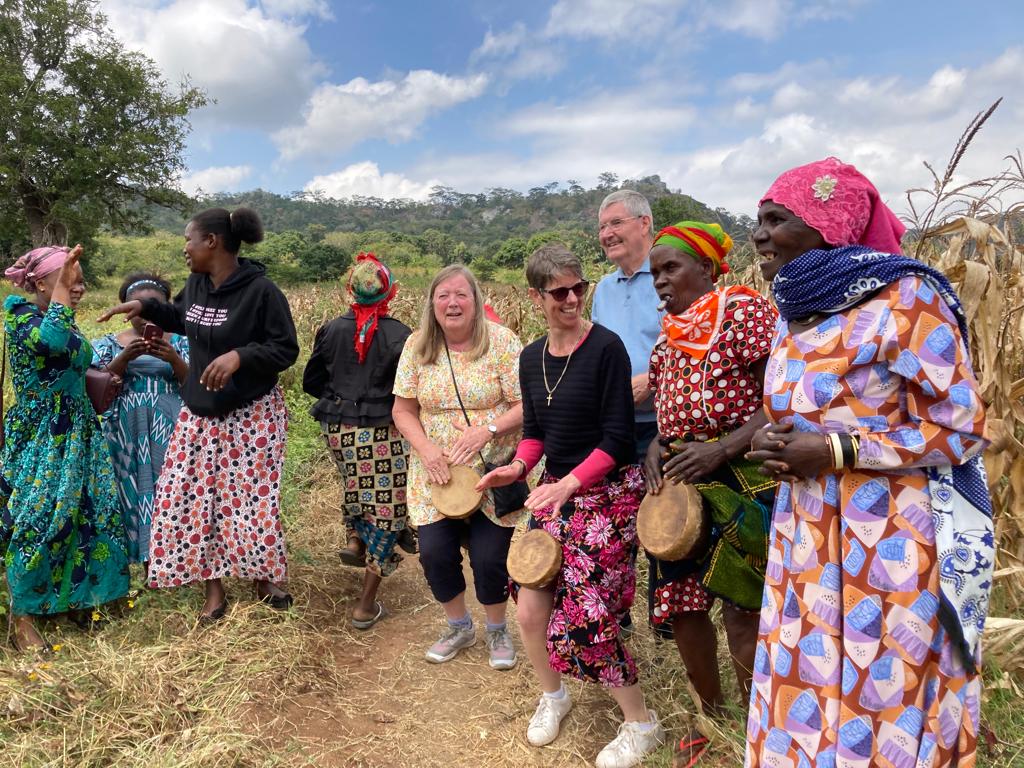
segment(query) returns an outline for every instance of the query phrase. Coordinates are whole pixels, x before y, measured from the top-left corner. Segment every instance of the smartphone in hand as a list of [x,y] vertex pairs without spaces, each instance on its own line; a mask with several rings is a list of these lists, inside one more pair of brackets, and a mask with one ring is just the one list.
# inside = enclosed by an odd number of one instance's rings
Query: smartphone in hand
[[147,341],[161,339],[164,335],[163,330],[158,326],[152,323],[146,323],[143,329],[142,338]]

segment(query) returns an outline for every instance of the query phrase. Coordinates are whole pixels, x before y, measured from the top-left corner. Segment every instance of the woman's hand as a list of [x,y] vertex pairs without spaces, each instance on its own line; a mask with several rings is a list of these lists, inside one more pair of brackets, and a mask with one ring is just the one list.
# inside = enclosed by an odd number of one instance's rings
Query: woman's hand
[[523,473],[523,465],[521,460],[516,460],[505,466],[498,467],[484,475],[475,487],[475,491],[483,491],[491,488],[507,486],[517,481]]
[[206,368],[200,376],[200,383],[209,391],[219,391],[223,389],[240,366],[240,358],[237,351],[232,350],[215,358]]
[[184,383],[188,376],[189,370],[189,366],[174,347],[164,337],[152,339],[147,342],[149,353],[154,356],[169,363],[175,376],[179,383]]
[[138,300],[131,300],[117,305],[107,310],[99,316],[98,322],[106,322],[111,319],[114,315],[121,314],[125,315],[125,321],[130,320],[140,315],[142,308],[142,303]]
[[425,450],[419,452],[421,462],[426,470],[431,482],[440,485],[444,485],[448,483],[451,478],[449,464],[442,450],[434,442],[430,442]]
[[687,442],[665,464],[662,470],[665,479],[677,484],[681,482],[692,483],[713,472],[729,460],[727,451],[720,441],[711,442]]
[[643,468],[647,493],[651,495],[657,495],[663,486],[661,463],[663,459],[668,457],[669,453],[663,449],[657,437],[650,442],[644,459]]
[[171,362],[180,357],[172,345],[164,338],[158,338],[147,340],[148,353],[158,358],[167,362]]
[[148,353],[148,348],[145,340],[140,337],[134,339],[125,346],[122,351],[114,360],[121,359],[126,363],[131,361],[143,355]]
[[525,508],[532,511],[548,507],[559,510],[580,486],[580,482],[570,473],[557,482],[539,485],[531,492],[524,504]]
[[67,258],[62,266],[58,276],[58,280],[57,284],[70,292],[71,290],[79,280],[81,276],[79,263],[83,250],[82,244],[77,244],[69,253]]
[[823,434],[810,432],[794,432],[792,424],[776,424],[768,425],[755,434],[751,442],[751,450],[744,455],[748,460],[762,462],[761,473],[781,481],[795,481],[805,478],[817,477],[833,470],[832,454],[827,439]]
[[459,438],[446,454],[452,464],[468,464],[472,459],[491,439],[491,432],[485,426],[468,426],[453,420],[452,425],[462,433]]

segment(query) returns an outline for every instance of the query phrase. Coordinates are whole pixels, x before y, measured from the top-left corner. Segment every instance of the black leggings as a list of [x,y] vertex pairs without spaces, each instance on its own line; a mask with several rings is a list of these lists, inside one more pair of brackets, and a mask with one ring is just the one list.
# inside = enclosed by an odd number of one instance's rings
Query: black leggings
[[514,528],[496,525],[479,510],[468,518],[460,520],[446,519],[418,527],[420,560],[426,579],[435,599],[445,604],[466,590],[466,584],[462,566],[463,558],[461,550],[463,541],[468,537],[468,548],[477,599],[483,606],[504,603],[509,597],[509,582],[506,560]]

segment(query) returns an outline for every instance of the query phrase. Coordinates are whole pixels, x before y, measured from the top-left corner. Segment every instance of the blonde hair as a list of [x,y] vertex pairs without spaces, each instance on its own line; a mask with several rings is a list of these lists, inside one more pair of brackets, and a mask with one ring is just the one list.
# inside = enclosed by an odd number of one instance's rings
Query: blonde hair
[[475,305],[470,347],[465,351],[466,359],[470,361],[476,360],[485,355],[489,348],[489,330],[484,308],[484,297],[477,280],[469,268],[462,264],[456,263],[441,269],[431,282],[422,314],[418,332],[414,344],[413,351],[421,365],[429,365],[436,362],[444,345],[443,331],[435,316],[433,303],[436,290],[441,283],[455,276],[462,276],[468,281]]

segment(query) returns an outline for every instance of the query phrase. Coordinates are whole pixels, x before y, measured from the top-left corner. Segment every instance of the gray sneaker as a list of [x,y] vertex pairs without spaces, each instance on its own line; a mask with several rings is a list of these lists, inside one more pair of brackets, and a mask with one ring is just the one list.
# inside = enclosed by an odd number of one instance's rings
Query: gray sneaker
[[491,668],[498,670],[505,670],[512,669],[517,664],[517,654],[507,630],[506,629],[487,631],[487,644],[489,648],[489,664]]
[[430,647],[426,653],[427,660],[434,663],[443,663],[452,659],[463,649],[475,645],[476,637],[475,628],[471,627],[467,628],[449,626],[438,640]]

